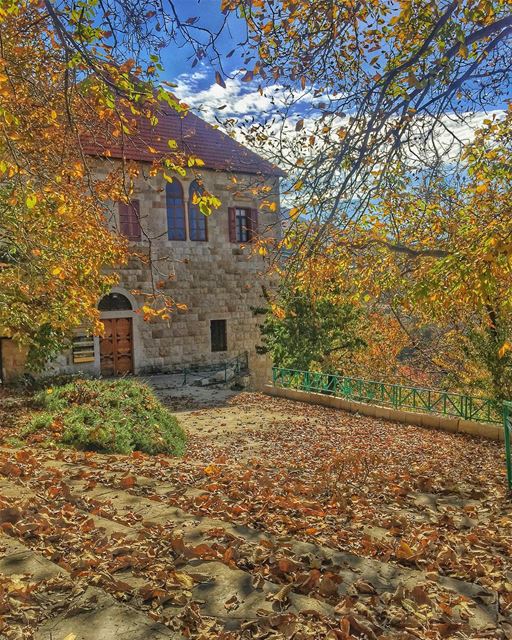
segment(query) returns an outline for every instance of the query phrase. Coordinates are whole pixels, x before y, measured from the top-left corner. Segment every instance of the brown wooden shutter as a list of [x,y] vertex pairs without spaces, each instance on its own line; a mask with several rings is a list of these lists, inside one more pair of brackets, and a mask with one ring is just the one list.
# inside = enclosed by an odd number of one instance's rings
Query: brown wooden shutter
[[130,239],[137,241],[141,240],[140,210],[140,204],[139,200],[132,200],[130,204],[131,228],[131,232]]
[[119,222],[121,234],[130,240],[135,241],[141,241],[140,210],[140,205],[139,200],[134,200],[129,203],[119,202]]
[[229,236],[229,241],[233,243],[237,243],[236,232],[236,211],[234,207],[228,207],[228,214]]
[[121,234],[127,237],[130,230],[129,227],[129,213],[128,204],[123,202],[118,202],[119,220],[119,230]]
[[249,240],[253,240],[257,236],[258,232],[258,210],[251,207],[248,220],[249,234]]

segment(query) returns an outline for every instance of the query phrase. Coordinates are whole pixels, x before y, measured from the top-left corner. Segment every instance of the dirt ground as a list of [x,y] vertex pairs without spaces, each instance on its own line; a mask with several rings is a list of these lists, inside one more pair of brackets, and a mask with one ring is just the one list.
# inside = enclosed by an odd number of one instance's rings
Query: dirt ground
[[506,491],[502,444],[457,434],[425,430],[257,394],[210,389],[156,389],[189,434],[185,459],[141,455],[109,456],[65,450],[0,449],[0,519],[4,551],[0,566],[0,637],[57,640],[185,638],[269,638],[303,640],[315,639],[512,638],[512,503]]

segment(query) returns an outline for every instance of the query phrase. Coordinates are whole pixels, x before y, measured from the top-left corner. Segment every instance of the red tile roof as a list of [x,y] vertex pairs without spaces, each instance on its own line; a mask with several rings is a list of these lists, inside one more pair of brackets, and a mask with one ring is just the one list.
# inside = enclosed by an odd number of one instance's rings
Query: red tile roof
[[[123,144],[120,140],[118,144],[111,138],[109,142],[88,138],[83,144],[85,152],[91,155],[106,156],[130,160],[151,162],[169,153],[168,140],[176,140],[179,149],[189,156],[200,158],[206,167],[215,170],[275,176],[285,176],[284,172],[276,166],[245,147],[218,129],[212,126],[190,111],[185,115],[181,115],[166,105],[162,105],[158,113],[158,123],[153,127],[147,118],[139,118],[137,132],[126,137]],[[157,153],[152,152],[149,147],[153,148]],[[109,152],[105,152],[108,146]]]

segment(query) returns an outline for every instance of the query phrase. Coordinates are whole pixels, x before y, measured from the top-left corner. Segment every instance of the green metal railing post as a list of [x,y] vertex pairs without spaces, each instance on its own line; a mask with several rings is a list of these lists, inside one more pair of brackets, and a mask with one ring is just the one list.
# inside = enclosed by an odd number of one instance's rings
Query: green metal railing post
[[396,410],[397,409],[401,406],[400,397],[400,389],[397,385],[393,385],[393,391],[392,395],[393,399],[393,406]]
[[511,448],[512,424],[511,415],[512,403],[508,402],[504,402],[503,409],[503,420],[505,447],[508,488],[512,491],[512,453]]

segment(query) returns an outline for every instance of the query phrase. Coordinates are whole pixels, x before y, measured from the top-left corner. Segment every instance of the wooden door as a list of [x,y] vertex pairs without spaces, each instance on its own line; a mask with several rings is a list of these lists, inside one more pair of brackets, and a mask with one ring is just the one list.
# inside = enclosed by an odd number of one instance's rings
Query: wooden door
[[105,376],[118,375],[124,375],[133,373],[133,343],[132,318],[103,319],[104,333],[100,340],[100,358],[101,374]]

